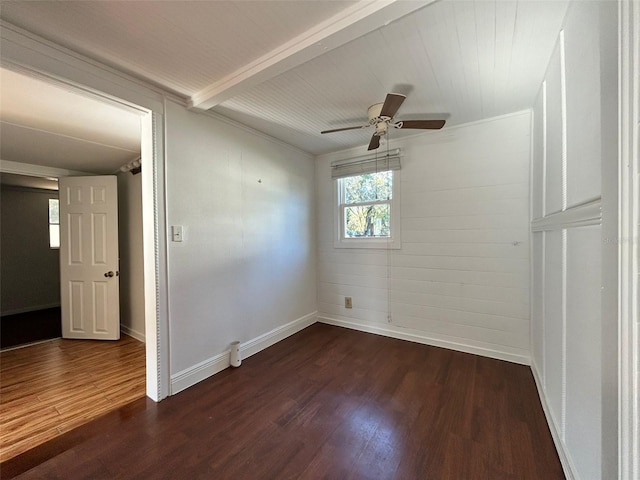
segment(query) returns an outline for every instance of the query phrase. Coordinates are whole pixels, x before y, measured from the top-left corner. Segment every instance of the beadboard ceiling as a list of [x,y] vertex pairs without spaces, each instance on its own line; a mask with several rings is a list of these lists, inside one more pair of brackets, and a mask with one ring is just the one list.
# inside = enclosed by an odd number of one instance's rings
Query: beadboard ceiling
[[[393,91],[409,95],[395,118],[399,119],[446,118],[448,127],[530,108],[539,88],[567,8],[566,1],[481,0],[477,1],[439,0],[331,1],[257,1],[57,2],[45,1],[3,2],[1,19],[179,95],[193,108],[209,109],[316,155],[369,143],[370,129],[320,135],[321,130],[365,123],[367,106],[384,100],[386,93]],[[420,133],[414,130],[393,131],[390,141],[403,135]]]

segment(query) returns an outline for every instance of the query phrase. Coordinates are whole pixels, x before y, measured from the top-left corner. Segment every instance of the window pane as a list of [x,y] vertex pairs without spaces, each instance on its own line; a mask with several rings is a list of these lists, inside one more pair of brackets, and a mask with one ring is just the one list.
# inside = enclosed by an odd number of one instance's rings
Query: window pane
[[345,207],[345,238],[376,237],[382,237],[386,238],[390,237],[390,204],[379,204],[377,205],[361,206]]
[[49,226],[50,244],[50,248],[59,248],[60,246],[60,226],[55,224],[50,224]]
[[393,174],[391,170],[386,172],[370,173],[341,179],[344,195],[344,202],[347,204],[391,199],[392,195],[392,180]]
[[59,200],[57,199],[49,199],[49,223],[52,224],[59,224]]

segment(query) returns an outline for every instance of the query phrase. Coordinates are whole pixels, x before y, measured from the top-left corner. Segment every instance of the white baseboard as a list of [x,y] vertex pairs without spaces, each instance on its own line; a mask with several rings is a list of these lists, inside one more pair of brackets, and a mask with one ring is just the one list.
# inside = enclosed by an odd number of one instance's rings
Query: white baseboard
[[542,381],[539,375],[537,364],[532,359],[531,368],[542,406],[560,461],[566,478],[569,480],[574,480],[579,477],[574,472],[576,471],[567,452],[566,446],[562,438],[560,430],[557,426],[554,418],[549,408],[546,400],[546,396]]
[[120,324],[120,328],[121,332],[143,343],[145,343],[146,339],[145,334],[131,328],[125,325]]
[[60,307],[60,303],[59,302],[55,303],[43,305],[32,306],[9,310],[2,310],[1,316],[5,316],[18,314],[47,309],[58,307]]
[[230,367],[229,351],[225,351],[180,372],[171,376],[170,395],[174,395],[227,368]]
[[318,322],[339,326],[361,331],[414,342],[478,355],[525,365],[530,365],[530,357],[526,355],[491,349],[480,346],[440,339],[400,327],[391,325],[387,326],[364,324],[348,320],[325,316],[318,316]]
[[242,343],[240,347],[242,358],[247,358],[276,343],[286,338],[311,325],[317,321],[317,312],[313,312],[300,318],[274,329],[247,342]]
[[[231,366],[230,365],[229,351],[227,350],[193,366],[183,370],[171,376],[171,395],[176,394],[185,389]],[[311,325],[316,322],[317,312],[313,312],[272,330],[249,341],[242,343],[240,347],[240,352],[243,359],[247,358]]]

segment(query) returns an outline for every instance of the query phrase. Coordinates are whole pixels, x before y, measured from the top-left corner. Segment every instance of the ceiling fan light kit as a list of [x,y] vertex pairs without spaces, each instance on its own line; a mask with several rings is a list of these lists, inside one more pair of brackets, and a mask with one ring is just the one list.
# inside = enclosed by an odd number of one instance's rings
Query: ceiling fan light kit
[[445,125],[445,120],[410,120],[393,122],[393,118],[406,98],[405,94],[389,93],[383,103],[377,103],[370,106],[367,111],[369,123],[364,125],[327,130],[320,132],[323,134],[366,128],[374,125],[376,130],[373,134],[367,150],[374,150],[380,147],[380,138],[386,134],[390,126],[399,129],[440,129]]

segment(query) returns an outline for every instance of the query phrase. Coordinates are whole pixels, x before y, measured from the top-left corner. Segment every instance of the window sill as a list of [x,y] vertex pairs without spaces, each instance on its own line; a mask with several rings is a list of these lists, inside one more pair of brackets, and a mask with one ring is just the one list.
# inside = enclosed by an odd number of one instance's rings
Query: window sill
[[382,250],[395,249],[401,249],[401,241],[398,239],[394,240],[374,239],[340,239],[334,241],[334,248],[372,249],[378,249]]

